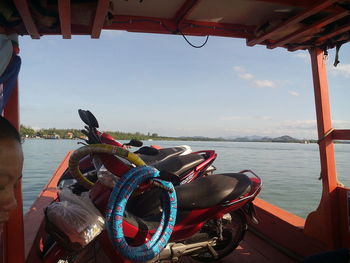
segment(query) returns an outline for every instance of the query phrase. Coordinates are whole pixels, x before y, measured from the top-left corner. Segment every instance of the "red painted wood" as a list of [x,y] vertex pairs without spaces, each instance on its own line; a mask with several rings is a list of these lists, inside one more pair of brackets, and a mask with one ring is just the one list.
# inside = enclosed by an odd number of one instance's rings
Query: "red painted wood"
[[268,39],[281,32],[287,28],[298,23],[299,22],[310,16],[315,14],[320,11],[326,8],[335,2],[337,1],[335,0],[326,0],[328,1],[320,0],[322,1],[318,1],[315,5],[301,13],[282,23],[277,27],[269,32],[261,36],[251,40],[248,40],[247,43],[248,46],[253,46],[257,44],[259,44]]
[[92,28],[91,37],[94,38],[99,38],[99,37],[101,33],[108,10],[110,0],[99,0],[97,6],[96,12]]
[[71,13],[70,0],[59,0],[58,2],[58,6],[60,21],[61,33],[64,39],[70,39],[71,37]]
[[[17,206],[15,210],[11,212],[9,222],[5,224],[4,235],[3,233],[4,239],[4,262],[7,263],[17,262],[19,263],[24,262],[24,243],[23,239],[24,235],[23,226],[23,215],[22,188],[22,182],[20,179],[15,190],[15,195],[17,202]],[[19,106],[18,85],[18,81],[16,86],[10,97],[7,105],[4,111],[4,117],[8,119],[14,127],[16,127],[18,131],[20,126],[19,115]],[[13,253],[14,250],[17,253]]]
[[29,8],[27,0],[13,0],[14,3],[19,13],[22,18],[24,24],[29,35],[34,39],[39,39],[40,37],[40,35],[34,22],[31,14]]
[[254,202],[259,222],[257,225],[251,224],[250,227],[254,229],[265,239],[272,244],[277,244],[282,249],[292,254],[302,257],[319,252],[325,249],[324,245],[316,240],[306,235],[303,230],[305,222],[306,220],[278,207],[263,200],[258,198],[255,198]]
[[288,47],[288,51],[295,52],[293,51],[302,50],[307,50],[313,47],[309,46],[311,45],[306,45],[306,44],[304,45],[300,45],[292,47]]
[[346,247],[350,249],[350,222],[349,218],[350,214],[348,200],[348,193],[350,192],[350,188],[344,187],[338,187],[337,192],[339,192],[338,196],[339,210],[340,217],[339,218],[339,224],[340,232],[341,236],[337,238],[339,238],[341,242],[340,247]]
[[[106,25],[103,29],[126,30],[132,32],[137,32],[171,34],[177,34],[177,26],[173,20],[167,19],[158,19],[150,17],[126,16],[121,16],[117,15],[119,16],[115,16],[111,25]],[[182,22],[181,32],[187,35],[201,36],[210,35],[243,38],[252,37],[254,28],[253,26],[245,26],[234,24],[194,21],[190,20],[186,20]]]
[[[274,42],[274,43],[267,46],[268,48],[272,49],[278,47],[280,47],[295,40],[297,41],[300,38],[305,36],[305,35],[310,33],[310,37],[309,38],[311,37],[311,33],[316,32],[323,27],[346,16],[350,14],[348,10],[342,10],[335,14],[331,15],[309,26],[304,27],[297,31],[292,33],[285,37],[279,40]],[[305,42],[305,39],[303,39],[303,42]]]
[[176,25],[180,25],[190,14],[200,1],[201,0],[186,0],[185,2],[177,12],[173,20],[175,20],[174,21]]
[[316,45],[320,45],[321,44],[326,40],[333,37],[345,32],[349,31],[350,29],[350,24],[346,24],[334,30],[332,30],[332,32],[321,37],[316,41]]
[[310,51],[311,57],[313,77],[318,134],[319,139],[324,138],[319,145],[322,181],[323,188],[321,201],[317,210],[309,214],[307,218],[304,232],[314,238],[324,242],[329,249],[334,248],[339,246],[339,237],[340,235],[338,227],[339,215],[338,211],[339,205],[337,202],[338,199],[336,189],[338,185],[336,174],[334,155],[334,147],[332,139],[332,136],[323,137],[327,132],[331,130],[331,120],[327,77],[323,51],[319,49],[314,49]]
[[332,136],[333,140],[350,140],[350,130],[348,129],[337,129],[332,132]]
[[[317,4],[317,0],[275,0],[255,0],[259,2],[264,2],[273,4],[277,4],[286,6],[302,8],[306,8],[304,9],[310,8],[315,5],[316,2]],[[324,11],[331,12],[329,13],[337,12],[337,8],[332,6],[326,7]]]

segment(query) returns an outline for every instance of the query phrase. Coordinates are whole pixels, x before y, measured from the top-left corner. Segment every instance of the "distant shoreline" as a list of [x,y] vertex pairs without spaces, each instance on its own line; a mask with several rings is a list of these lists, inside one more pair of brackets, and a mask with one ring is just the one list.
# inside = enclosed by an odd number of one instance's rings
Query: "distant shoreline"
[[[155,140],[162,141],[209,141],[232,142],[266,142],[289,143],[298,143],[302,144],[317,143],[318,141],[314,139],[299,139],[286,135],[281,136],[273,138],[269,137],[255,136],[248,136],[233,138],[218,137],[214,138],[201,136],[183,136],[179,137],[161,136],[156,133],[152,133],[144,134],[138,132],[134,133],[121,132],[109,131],[105,131],[117,140],[126,140],[135,139],[143,141],[150,141]],[[23,139],[39,138],[44,139],[78,139],[83,140],[87,138],[80,130],[76,129],[58,129],[54,128],[46,129],[35,130],[30,127],[27,127],[21,124],[20,131]],[[335,141],[335,143],[350,143],[350,142],[346,141]]]
[[[191,137],[182,138],[178,137],[168,137],[172,139],[170,139],[158,138],[150,140],[142,140],[145,141],[194,141],[209,142],[207,141],[224,142],[237,142],[258,143],[288,143],[309,144],[313,144],[317,143],[317,140],[309,140],[291,141],[287,141],[265,140],[246,140],[224,139],[220,139],[210,138],[210,140],[194,138],[192,140]],[[76,141],[83,140],[80,138],[46,138],[38,137],[40,138],[32,137],[22,137],[23,140],[78,140]],[[334,143],[349,144],[350,144],[350,142],[346,141],[334,141]],[[125,139],[119,139],[122,140],[127,140]]]

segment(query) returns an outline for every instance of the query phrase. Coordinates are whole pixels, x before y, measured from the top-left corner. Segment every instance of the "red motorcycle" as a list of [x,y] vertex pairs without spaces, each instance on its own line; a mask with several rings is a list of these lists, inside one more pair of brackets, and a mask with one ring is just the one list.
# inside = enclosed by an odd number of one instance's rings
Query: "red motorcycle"
[[[201,151],[189,153],[189,146],[179,146],[170,148],[158,149],[151,147],[142,147],[135,152],[146,164],[154,167],[160,171],[163,179],[170,181],[175,185],[187,183],[192,181],[204,174],[210,174],[216,169],[212,164],[218,155],[212,150]],[[117,176],[120,176],[129,171],[132,166],[130,163],[123,161],[117,157],[102,153],[92,155],[88,155],[81,159],[79,163],[80,170],[86,175],[85,180],[81,180],[80,184],[75,184],[73,187],[76,194],[92,187],[97,179],[96,172],[96,162],[94,163],[94,158],[98,159],[99,167],[103,164],[108,171]],[[87,145],[101,143],[116,146],[122,148],[126,148],[132,146],[141,147],[143,142],[133,139],[129,143],[123,144],[117,141],[110,135],[106,133],[102,133],[97,130],[99,126],[98,122],[94,115],[89,111],[79,109],[78,112],[81,119],[86,125],[82,132],[88,137],[85,141]],[[71,185],[74,181],[70,172],[66,170],[61,178],[59,182],[59,188]]]
[[[245,170],[238,173],[229,173],[210,175],[198,178],[190,183],[174,186],[177,202],[177,209],[176,224],[172,227],[172,232],[169,240],[165,245],[164,249],[160,249],[152,258],[137,257],[136,261],[160,262],[165,261],[175,261],[184,255],[188,255],[199,261],[213,261],[221,258],[232,252],[243,238],[247,228],[246,218],[250,218],[253,222],[257,223],[252,202],[261,190],[262,181],[256,174],[249,170]],[[136,195],[132,195],[133,189],[127,184],[126,196],[129,200],[119,219],[122,220],[122,225],[117,225],[117,228],[122,229],[127,242],[120,244],[132,247],[139,246],[151,240],[153,236],[157,234],[157,226],[163,221],[162,216],[164,209],[163,195],[162,190],[170,190],[163,186],[155,188],[150,186]],[[121,262],[128,260],[136,260],[133,256],[121,251],[113,246],[106,233],[98,237],[106,254],[111,256],[114,261]],[[106,203],[101,196],[113,196],[116,192],[105,187],[97,188],[91,198],[103,214],[106,210]],[[73,174],[77,170],[76,161],[89,152],[99,152],[97,144],[95,148],[79,149],[71,156],[70,169]],[[117,154],[126,158],[133,159],[137,167],[143,164],[140,162],[124,150],[115,151],[111,146],[106,153]],[[133,180],[137,173],[127,175]],[[111,197],[108,210],[111,210]],[[119,203],[114,209],[119,210]],[[140,182],[134,183],[136,188]],[[113,231],[109,234],[114,236]],[[112,216],[112,221],[116,217]],[[119,242],[118,237],[115,242]]]
[[[109,216],[110,220],[119,219],[122,223],[115,225],[118,230],[122,229],[124,242],[119,242],[120,238],[113,238],[114,231],[110,231],[108,236],[105,230],[97,239],[105,253],[114,262],[128,262],[132,261],[163,262],[176,261],[182,256],[187,255],[197,260],[206,262],[220,259],[231,253],[239,244],[247,231],[247,218],[256,223],[254,207],[252,202],[261,190],[262,181],[256,174],[249,170],[245,170],[238,173],[229,173],[210,175],[198,178],[190,183],[179,185],[172,188],[162,185],[158,182],[159,176],[150,179],[142,191],[132,195],[134,189],[128,184],[122,184],[122,189],[112,189],[98,184],[93,187],[90,197],[96,206],[104,214],[106,210],[108,215],[112,209],[123,212],[118,216]],[[122,148],[108,145],[93,145],[83,147],[75,151],[70,158],[69,169],[76,177],[82,176],[79,167],[79,160],[88,154],[104,152],[126,158],[137,166],[121,178],[120,183],[127,175],[133,181],[135,188],[142,184],[135,179],[141,169],[156,169],[143,166],[144,162],[135,155]],[[124,251],[131,251],[135,248],[146,247],[145,256],[147,251],[147,245],[154,237],[159,235],[159,224],[172,221],[171,217],[163,218],[166,208],[166,202],[164,202],[164,191],[172,191],[173,197],[169,198],[169,205],[177,208],[176,221],[165,230],[163,229],[161,234],[166,233],[168,238],[159,237],[159,242],[163,242],[163,246],[157,246],[158,252],[149,257],[143,256],[136,258],[131,254]],[[44,257],[44,262],[52,262],[57,259],[58,255],[63,255],[67,252],[55,244]],[[122,210],[119,202],[114,207],[110,200],[114,195],[123,190],[126,194],[127,201]],[[173,200],[177,198],[177,205],[172,205]],[[110,199],[107,210],[106,201]],[[115,242],[120,245],[115,247]]]

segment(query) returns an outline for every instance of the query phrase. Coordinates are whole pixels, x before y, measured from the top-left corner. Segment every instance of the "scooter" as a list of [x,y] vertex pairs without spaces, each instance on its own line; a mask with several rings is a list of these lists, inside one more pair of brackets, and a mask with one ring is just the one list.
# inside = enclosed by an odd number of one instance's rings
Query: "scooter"
[[[154,167],[161,171],[163,179],[170,181],[175,185],[188,183],[205,174],[212,174],[215,168],[212,164],[218,155],[212,150],[200,151],[189,153],[190,149],[187,145],[162,149],[156,149],[152,147],[143,147],[135,152],[145,163]],[[80,170],[86,175],[86,180],[81,180],[81,184],[76,184],[72,187],[77,188],[74,193],[78,193],[92,187],[97,179],[96,172],[96,168],[94,164],[94,158],[98,158],[98,162],[102,163],[106,168],[110,172],[117,176],[120,176],[129,171],[132,166],[128,163],[115,156],[100,153],[93,155],[88,155],[81,159],[79,165]],[[99,126],[98,122],[94,115],[89,111],[79,109],[78,112],[81,119],[86,125],[82,131],[87,137],[86,144],[103,143],[123,148],[127,146],[142,146],[142,142],[136,140],[132,140],[126,144],[122,144],[114,139],[112,136],[106,133],[102,133],[97,130]],[[62,188],[75,182],[72,177],[68,169],[64,173],[59,182],[59,188]]]
[[[172,232],[169,241],[161,251],[153,257],[145,260],[138,258],[137,261],[159,262],[177,261],[182,256],[187,255],[197,260],[206,262],[220,259],[231,253],[243,238],[247,228],[247,218],[251,219],[253,223],[257,223],[252,202],[261,190],[262,181],[255,173],[249,170],[245,170],[238,173],[229,173],[210,175],[198,178],[190,183],[174,186],[177,202],[177,210],[176,223],[172,228]],[[127,195],[130,200],[126,206],[125,212],[121,214],[122,225],[117,225],[119,229],[122,227],[126,242],[120,243],[120,238],[113,238],[114,231],[110,232],[109,238],[105,232],[98,238],[106,254],[113,258],[114,262],[128,262],[125,260],[135,260],[132,255],[121,251],[120,246],[116,249],[113,244],[117,243],[130,247],[139,246],[151,240],[153,236],[157,234],[157,227],[161,218],[163,209],[162,190],[171,190],[163,187],[159,188],[150,187],[136,196],[131,195],[134,189],[127,190]],[[74,174],[78,168],[76,160],[88,153],[98,152],[98,147],[75,151],[71,158],[70,169]],[[129,158],[130,154],[109,147],[108,154],[120,154],[120,156]],[[92,198],[96,206],[102,211],[111,210],[110,203],[106,209],[104,202],[98,202]],[[103,188],[95,192],[95,196],[103,195],[107,192],[111,193],[111,189]],[[111,220],[118,219],[112,212]],[[120,204],[112,209],[120,210]],[[129,175],[132,179],[137,173]],[[131,186],[126,184],[127,189]],[[135,162],[136,166],[141,164]]]
[[148,146],[141,147],[143,143],[140,141],[135,139],[131,139],[127,144],[123,144],[113,138],[110,134],[106,133],[102,133],[96,129],[100,127],[96,118],[90,111],[86,110],[79,109],[78,113],[81,119],[86,125],[84,130],[81,130],[84,135],[88,138],[84,141],[88,144],[94,144],[103,143],[112,145],[124,148],[128,148],[132,146],[136,147],[140,147],[135,153],[139,155],[147,164],[151,164],[157,162],[165,160],[170,157],[178,155],[185,155],[191,152],[191,148],[186,145],[168,148],[162,148],[154,146],[148,147]]

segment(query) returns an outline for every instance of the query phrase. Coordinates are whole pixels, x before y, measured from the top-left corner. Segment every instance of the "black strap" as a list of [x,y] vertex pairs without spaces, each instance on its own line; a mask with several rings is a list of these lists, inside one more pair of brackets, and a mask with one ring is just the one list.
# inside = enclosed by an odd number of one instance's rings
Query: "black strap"
[[337,43],[336,46],[336,51],[334,64],[333,64],[335,68],[340,62],[339,59],[339,53],[340,47],[341,47],[343,43]]

